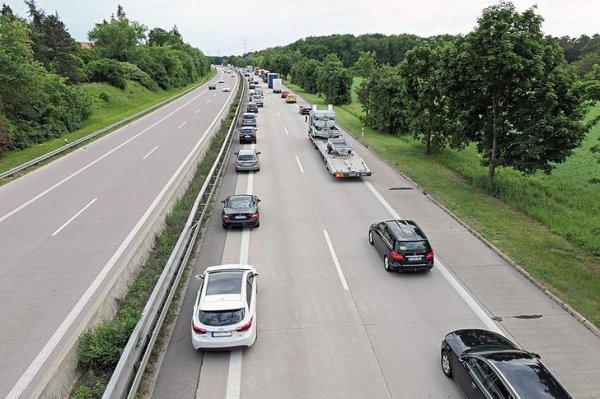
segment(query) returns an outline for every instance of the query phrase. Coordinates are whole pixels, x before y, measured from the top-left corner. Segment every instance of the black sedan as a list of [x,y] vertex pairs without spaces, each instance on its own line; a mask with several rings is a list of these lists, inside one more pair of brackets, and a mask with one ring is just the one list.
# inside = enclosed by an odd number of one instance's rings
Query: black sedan
[[256,195],[242,194],[229,196],[223,201],[224,207],[222,213],[222,224],[223,228],[227,228],[231,226],[248,227],[260,227],[259,210],[259,204],[260,200]]
[[216,85],[214,84],[210,84],[208,87],[209,90],[216,90]]
[[571,399],[573,398],[541,362],[538,355],[520,349],[509,340],[501,335],[487,330],[472,329],[456,330],[446,335],[441,346],[441,364],[443,373],[450,378],[454,378],[465,394],[467,398],[486,399],[498,398],[511,399]]

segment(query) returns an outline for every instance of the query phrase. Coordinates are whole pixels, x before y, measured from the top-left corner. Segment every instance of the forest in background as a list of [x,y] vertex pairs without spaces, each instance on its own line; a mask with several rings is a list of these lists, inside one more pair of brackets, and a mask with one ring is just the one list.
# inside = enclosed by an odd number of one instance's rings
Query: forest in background
[[56,138],[78,129],[91,115],[96,101],[109,101],[108,93],[103,92],[96,96],[84,89],[83,84],[93,82],[104,82],[125,90],[128,81],[138,82],[148,90],[156,91],[185,86],[196,81],[210,70],[210,60],[200,51],[185,42],[175,25],[170,31],[158,27],[151,29],[129,18],[120,5],[111,17],[96,24],[88,33],[90,43],[81,44],[73,39],[64,23],[57,14],[48,14],[37,6],[34,0],[27,0],[28,18],[15,15],[10,7],[3,3],[0,13],[0,158],[5,151],[18,150]]

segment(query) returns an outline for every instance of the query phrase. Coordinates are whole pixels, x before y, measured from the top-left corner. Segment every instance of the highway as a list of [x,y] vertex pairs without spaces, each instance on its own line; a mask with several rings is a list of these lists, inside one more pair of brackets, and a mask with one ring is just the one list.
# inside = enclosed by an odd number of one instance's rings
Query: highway
[[[139,262],[139,257],[131,252],[142,240],[168,203],[174,198],[179,183],[193,170],[197,156],[209,143],[209,135],[217,124],[219,116],[226,111],[236,92],[216,91],[208,91],[205,84],[154,112],[24,176],[0,187],[0,359],[0,398],[34,397],[39,394],[38,386],[50,378],[67,350],[99,307],[100,302],[123,271],[125,264]],[[225,80],[234,88],[239,78],[226,75]]]
[[[463,328],[486,328],[500,331],[525,349],[541,354],[542,360],[576,398],[600,398],[600,340],[378,157],[346,134],[374,174],[361,180],[335,180],[307,138],[306,126],[296,107],[265,89],[265,107],[259,111],[257,149],[261,150],[261,172],[236,174],[231,159],[221,186],[218,201],[230,194],[252,192],[261,198],[261,227],[249,230],[221,229],[219,205],[213,212],[197,254],[193,274],[200,274],[209,265],[247,261],[259,271],[257,314],[258,338],[253,348],[220,352],[194,352],[190,338],[190,319],[199,281],[191,278],[164,355],[156,366],[159,370],[151,397],[156,398],[262,398],[464,398],[460,388],[442,374],[439,357],[441,340],[448,331]],[[430,273],[407,274],[387,273],[381,258],[366,238],[371,223],[394,218],[414,219],[428,235],[436,253],[436,265]]]

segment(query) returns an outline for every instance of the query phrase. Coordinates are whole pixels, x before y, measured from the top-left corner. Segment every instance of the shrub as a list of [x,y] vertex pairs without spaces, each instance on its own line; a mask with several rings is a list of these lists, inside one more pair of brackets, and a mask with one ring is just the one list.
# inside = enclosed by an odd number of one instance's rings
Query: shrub
[[85,332],[80,338],[79,345],[79,365],[85,369],[100,371],[108,371],[113,369],[116,365],[120,357],[122,348],[124,348],[139,318],[139,313],[136,317],[127,317],[113,321],[106,322],[95,328]]
[[154,91],[158,91],[159,87],[157,83],[150,76],[150,75],[143,71],[136,65],[131,63],[123,62],[122,61],[121,65],[127,79],[139,82],[143,86],[148,89]]
[[109,102],[110,98],[109,93],[105,91],[102,91],[99,95],[99,99],[103,101],[104,102]]
[[118,61],[106,58],[88,63],[86,67],[86,71],[87,79],[91,82],[105,82],[124,90],[126,86],[126,72],[124,67]]

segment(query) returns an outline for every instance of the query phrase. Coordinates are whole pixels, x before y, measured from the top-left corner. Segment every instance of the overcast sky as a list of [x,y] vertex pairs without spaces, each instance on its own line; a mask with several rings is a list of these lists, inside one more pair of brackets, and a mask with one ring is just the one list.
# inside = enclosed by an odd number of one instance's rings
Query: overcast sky
[[[170,29],[173,25],[177,26],[185,41],[198,48],[208,55],[223,55],[242,54],[244,50],[255,51],[280,45],[285,45],[304,37],[348,33],[356,35],[367,33],[397,34],[408,33],[424,36],[440,34],[465,34],[472,30],[483,9],[498,2],[490,0],[245,0],[196,1],[188,0],[119,0],[37,0],[38,7],[49,13],[57,13],[66,24],[72,36],[79,41],[87,41],[87,34],[95,24],[115,13],[118,4],[122,5],[128,17],[145,25],[150,29],[156,27]],[[555,36],[578,36],[582,34],[592,35],[600,32],[600,0],[513,0],[517,8],[521,12],[537,3],[539,13],[545,20],[543,27],[545,33]],[[10,5],[14,12],[21,16],[26,16],[26,6],[22,0],[0,0]]]

